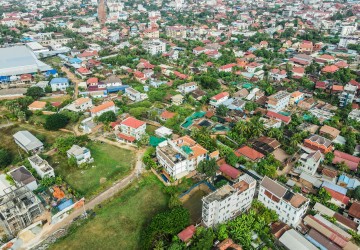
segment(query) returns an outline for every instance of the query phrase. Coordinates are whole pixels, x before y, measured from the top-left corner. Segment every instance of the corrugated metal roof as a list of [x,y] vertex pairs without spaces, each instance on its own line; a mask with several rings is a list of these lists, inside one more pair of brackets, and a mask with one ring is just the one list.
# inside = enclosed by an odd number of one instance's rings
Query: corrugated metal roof
[[286,231],[279,239],[282,244],[287,248],[290,250],[317,250],[318,248],[316,247],[307,240],[300,234],[293,229]]

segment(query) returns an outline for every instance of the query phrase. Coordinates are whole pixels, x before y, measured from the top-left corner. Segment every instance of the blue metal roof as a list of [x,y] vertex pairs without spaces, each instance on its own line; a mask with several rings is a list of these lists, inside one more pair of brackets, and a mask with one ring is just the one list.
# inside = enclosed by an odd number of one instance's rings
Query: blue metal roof
[[69,82],[68,78],[54,78],[50,81],[50,84],[67,83],[69,83]]
[[347,184],[349,183],[350,178],[344,175],[341,175],[338,180],[339,181],[343,182]]
[[344,195],[346,195],[347,191],[347,189],[332,183],[325,181],[324,181],[322,185],[322,187],[326,187],[340,193]]

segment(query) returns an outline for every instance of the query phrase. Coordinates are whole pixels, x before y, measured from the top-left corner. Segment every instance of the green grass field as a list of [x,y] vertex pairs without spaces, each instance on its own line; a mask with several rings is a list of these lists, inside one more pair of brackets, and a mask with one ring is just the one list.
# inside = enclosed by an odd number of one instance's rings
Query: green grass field
[[124,249],[129,250],[136,249],[140,249],[140,235],[145,225],[153,215],[167,208],[168,196],[162,192],[162,183],[153,175],[151,174],[144,177],[138,182],[131,183],[131,186],[122,191],[113,199],[102,205],[102,208],[95,209],[96,215],[94,218],[90,219],[79,226],[72,227],[68,235],[51,246],[50,249],[56,250],[71,249]]
[[36,126],[24,123],[17,123],[12,126],[3,128],[0,129],[1,139],[1,143],[0,147],[5,148],[12,152],[13,158],[13,164],[15,164],[28,156],[26,152],[18,147],[13,138],[13,134],[19,131],[23,130],[27,130],[30,132],[44,143],[46,149],[48,149],[55,141],[57,137],[62,136],[66,136],[67,133],[59,131],[49,131],[40,126]]
[[57,155],[52,159],[50,164],[55,167],[56,173],[61,175],[69,185],[81,194],[89,197],[95,194],[109,186],[115,181],[128,174],[135,165],[135,156],[134,152],[111,145],[98,142],[92,142],[85,146],[90,149],[92,157],[94,158],[94,162],[89,164],[87,168],[72,167],[68,166],[68,161],[66,157]]

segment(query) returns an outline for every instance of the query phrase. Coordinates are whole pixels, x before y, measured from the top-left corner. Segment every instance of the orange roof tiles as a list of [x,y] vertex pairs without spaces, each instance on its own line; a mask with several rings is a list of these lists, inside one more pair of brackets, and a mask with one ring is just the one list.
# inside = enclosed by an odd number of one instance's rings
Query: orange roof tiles
[[136,129],[145,124],[146,123],[133,117],[129,117],[127,118],[121,122],[121,124],[129,127],[134,128]]
[[97,113],[105,109],[107,109],[113,106],[115,106],[114,102],[110,101],[109,102],[105,102],[100,105],[95,107],[90,110],[91,113]]
[[32,110],[39,109],[44,109],[46,105],[46,102],[40,101],[35,101],[28,106],[28,107],[30,110],[34,109]]
[[258,160],[264,157],[265,156],[261,153],[247,146],[243,146],[234,152],[238,157],[243,156],[244,156],[254,161]]

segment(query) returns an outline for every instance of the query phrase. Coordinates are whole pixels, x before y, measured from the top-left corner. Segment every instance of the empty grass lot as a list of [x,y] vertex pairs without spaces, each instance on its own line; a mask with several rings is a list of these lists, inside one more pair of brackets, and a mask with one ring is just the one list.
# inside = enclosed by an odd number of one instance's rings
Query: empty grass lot
[[95,209],[96,215],[94,218],[90,219],[79,226],[74,226],[69,230],[69,234],[49,248],[53,250],[74,249],[104,249],[108,250],[115,249],[124,249],[129,250],[136,249],[140,249],[140,235],[146,223],[157,213],[167,208],[168,196],[162,192],[162,183],[152,174],[148,174],[142,178],[139,182],[134,182],[127,188],[119,193],[116,197],[109,201],[102,204],[102,208]]
[[70,186],[81,194],[87,197],[90,197],[108,187],[115,181],[128,174],[135,165],[135,156],[134,152],[104,143],[96,142],[90,142],[86,147],[90,149],[92,157],[94,158],[94,162],[89,164],[87,168],[73,167],[68,166],[68,159],[64,156],[56,156],[52,160],[56,173],[61,175]]

